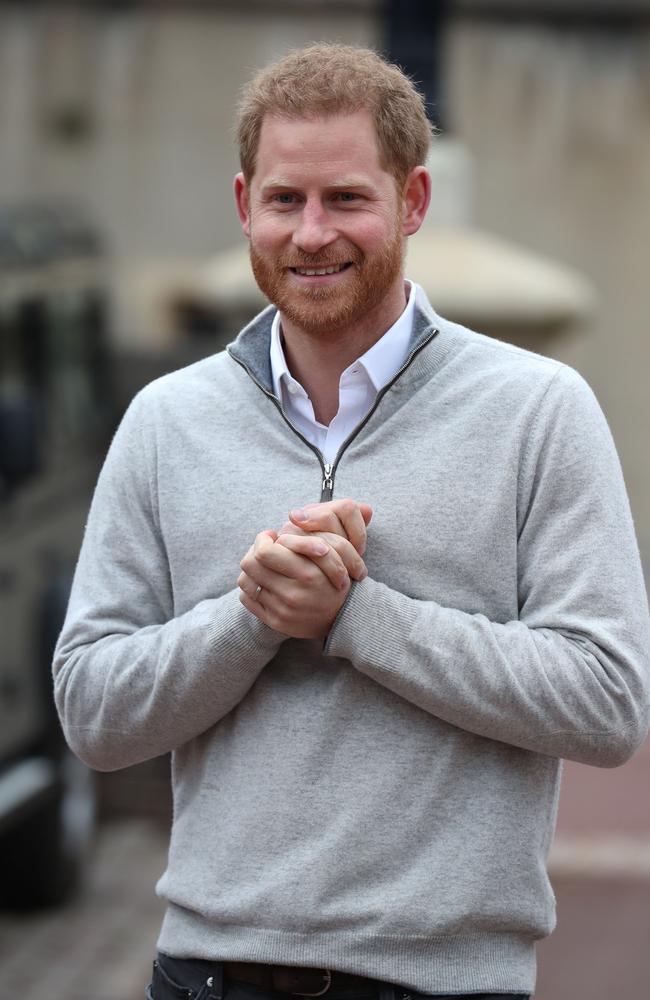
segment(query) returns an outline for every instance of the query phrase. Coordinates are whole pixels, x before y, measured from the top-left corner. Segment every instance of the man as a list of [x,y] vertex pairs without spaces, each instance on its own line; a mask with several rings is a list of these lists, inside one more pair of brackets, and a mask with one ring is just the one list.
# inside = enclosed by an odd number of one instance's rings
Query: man
[[157,381],[137,396],[118,430],[97,487],[55,665],[56,698],[69,743],[89,765],[110,770],[173,751],[174,818],[168,866],[156,890],[168,901],[150,997],[292,997],[529,996],[534,988],[534,942],[552,930],[555,906],[544,866],[553,831],[562,756],[605,767],[623,763],[645,738],[648,725],[648,610],[628,505],[611,437],[594,397],[577,374],[558,363],[483,337],[436,316],[420,289],[404,280],[405,242],[422,223],[431,192],[425,161],[430,135],[420,96],[400,71],[364,49],[322,45],[289,54],[248,86],[238,117],[241,164],[234,191],[257,282],[273,303],[221,354]]

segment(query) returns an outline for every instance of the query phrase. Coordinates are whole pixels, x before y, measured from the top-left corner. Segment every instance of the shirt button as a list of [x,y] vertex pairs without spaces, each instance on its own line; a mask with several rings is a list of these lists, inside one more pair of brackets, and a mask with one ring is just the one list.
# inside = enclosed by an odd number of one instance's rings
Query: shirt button
[[299,386],[295,383],[291,381],[288,385],[288,390],[290,394],[294,395],[299,394],[300,390]]

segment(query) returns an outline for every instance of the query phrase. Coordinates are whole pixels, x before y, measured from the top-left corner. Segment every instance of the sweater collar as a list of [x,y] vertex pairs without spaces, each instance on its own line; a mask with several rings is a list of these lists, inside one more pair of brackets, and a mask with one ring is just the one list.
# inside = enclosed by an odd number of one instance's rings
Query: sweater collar
[[[228,345],[226,349],[230,356],[245,368],[254,379],[267,393],[274,394],[273,381],[270,357],[271,338],[273,321],[277,311],[276,307],[271,305],[266,308],[244,327],[234,342]],[[412,330],[408,351],[408,358],[428,341],[432,341],[425,354],[429,354],[431,348],[434,348],[432,357],[427,357],[426,371],[430,370],[437,365],[446,351],[444,344],[440,342],[441,327],[445,324],[435,313],[422,289],[417,286]]]

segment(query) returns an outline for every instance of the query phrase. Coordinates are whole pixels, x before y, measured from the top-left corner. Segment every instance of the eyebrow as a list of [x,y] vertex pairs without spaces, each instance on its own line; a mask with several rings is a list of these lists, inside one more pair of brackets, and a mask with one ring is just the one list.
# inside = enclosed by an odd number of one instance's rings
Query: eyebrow
[[[368,189],[372,186],[367,178],[353,177],[345,177],[331,184],[325,185],[325,190],[356,189]],[[294,183],[289,183],[286,179],[280,178],[270,178],[261,188],[262,191],[277,189],[292,189],[300,188],[302,185]]]

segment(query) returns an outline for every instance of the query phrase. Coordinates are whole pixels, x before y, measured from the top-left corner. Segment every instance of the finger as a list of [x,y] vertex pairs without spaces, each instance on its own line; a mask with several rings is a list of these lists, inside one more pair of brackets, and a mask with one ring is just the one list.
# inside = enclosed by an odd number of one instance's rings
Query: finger
[[[370,504],[363,502],[358,502],[358,507],[366,526],[370,523],[374,512],[372,507]],[[304,505],[302,509],[307,511],[312,508],[320,506],[318,503],[312,503]],[[338,501],[329,501],[329,503],[335,503]]]
[[308,505],[300,509],[296,509],[289,512],[289,516],[292,522],[308,532],[319,531],[330,531],[348,538],[359,554],[363,555],[366,547],[366,523],[357,502],[350,498],[314,505]]
[[345,528],[335,512],[329,503],[309,505],[289,511],[290,522],[294,527],[298,527],[304,533],[330,531],[345,536]]
[[354,500],[348,498],[337,502],[336,512],[345,530],[345,535],[360,555],[364,554],[366,547],[366,523],[361,513],[359,506]]
[[292,551],[315,560],[318,566],[327,577],[331,584],[338,589],[346,589],[349,585],[349,576],[344,562],[334,547],[328,544],[319,537],[304,536],[288,533],[279,537],[277,544],[283,545]]
[[[372,507],[370,504],[363,502],[358,503],[359,510],[367,527],[370,522],[374,512]],[[302,509],[306,511],[321,506],[319,503],[304,504]],[[329,501],[330,504],[338,502],[336,501]]]
[[[268,624],[272,625],[271,618],[275,616],[278,610],[286,609],[286,598],[296,584],[281,575],[268,572],[268,585],[263,586],[244,573],[240,574],[237,583],[240,590],[239,596],[241,603],[245,603],[243,598],[262,609],[265,617],[258,616]],[[266,579],[265,571],[261,575]]]
[[[237,586],[252,600],[261,600],[261,596],[264,591],[263,585],[257,582],[245,572],[241,572],[237,580]],[[270,593],[268,587],[266,593]]]
[[[249,549],[240,564],[241,572],[237,580],[237,586],[245,590],[252,596],[255,589],[258,585],[263,587],[267,592],[278,593],[282,590],[283,584],[291,574],[286,572],[286,566],[284,575],[265,565],[255,553],[255,545]],[[271,546],[276,543],[270,542]]]
[[370,523],[373,515],[373,509],[370,505],[366,503],[360,502],[358,506],[366,526]]
[[284,608],[286,595],[295,584],[283,576],[267,570],[258,563],[254,579],[243,571],[238,578],[237,585],[240,590],[240,601],[248,608],[249,604],[244,602],[243,597],[254,606],[251,610],[255,611],[255,606],[263,610],[265,617],[256,615],[270,625],[270,618],[277,612],[278,608]]
[[[336,534],[328,532],[320,532],[311,536],[286,534],[278,537],[278,544],[284,544],[288,547],[312,558],[316,558],[310,550],[307,543],[309,538],[314,539],[321,539],[339,555],[346,576],[359,581],[365,578],[368,574],[364,561],[348,540]],[[330,575],[325,567],[326,560],[318,558],[318,563],[336,587],[340,584]],[[334,572],[340,571],[340,564],[337,563]]]
[[283,535],[278,536],[277,544],[282,544],[291,551],[311,559],[318,559],[327,555],[330,550],[330,546],[327,540],[323,539],[320,535],[300,533],[288,532]]
[[251,564],[251,561],[255,558],[256,546],[263,544],[269,545],[274,543],[274,542],[277,537],[277,533],[274,531],[268,530],[262,532],[257,535],[254,543],[250,547],[243,558],[240,562],[240,568],[243,569]]
[[279,534],[274,531],[264,531],[259,533],[256,537],[252,547],[252,552],[253,558],[259,561],[263,561],[265,555],[273,552],[273,548]]
[[368,575],[368,571],[364,561],[354,547],[348,540],[336,535],[328,533],[319,533],[318,537],[322,537],[331,547],[337,551],[351,579],[359,581],[363,580]]
[[[304,585],[312,584],[322,571],[313,558],[300,554],[281,544],[271,543],[268,538],[258,537],[254,546],[253,558],[242,563],[242,569],[257,582],[279,594],[286,591],[278,577],[284,577]],[[327,554],[329,548],[322,539],[312,538],[308,540],[316,558],[321,554]]]
[[277,532],[269,529],[261,532],[257,535],[253,546],[254,550],[258,546],[272,544],[277,538]]
[[278,536],[289,533],[299,535],[307,535],[307,532],[290,521],[286,521],[278,531]]
[[251,599],[244,591],[240,590],[239,595],[240,602],[243,606],[263,623],[268,625],[267,614],[265,607],[262,603]]

